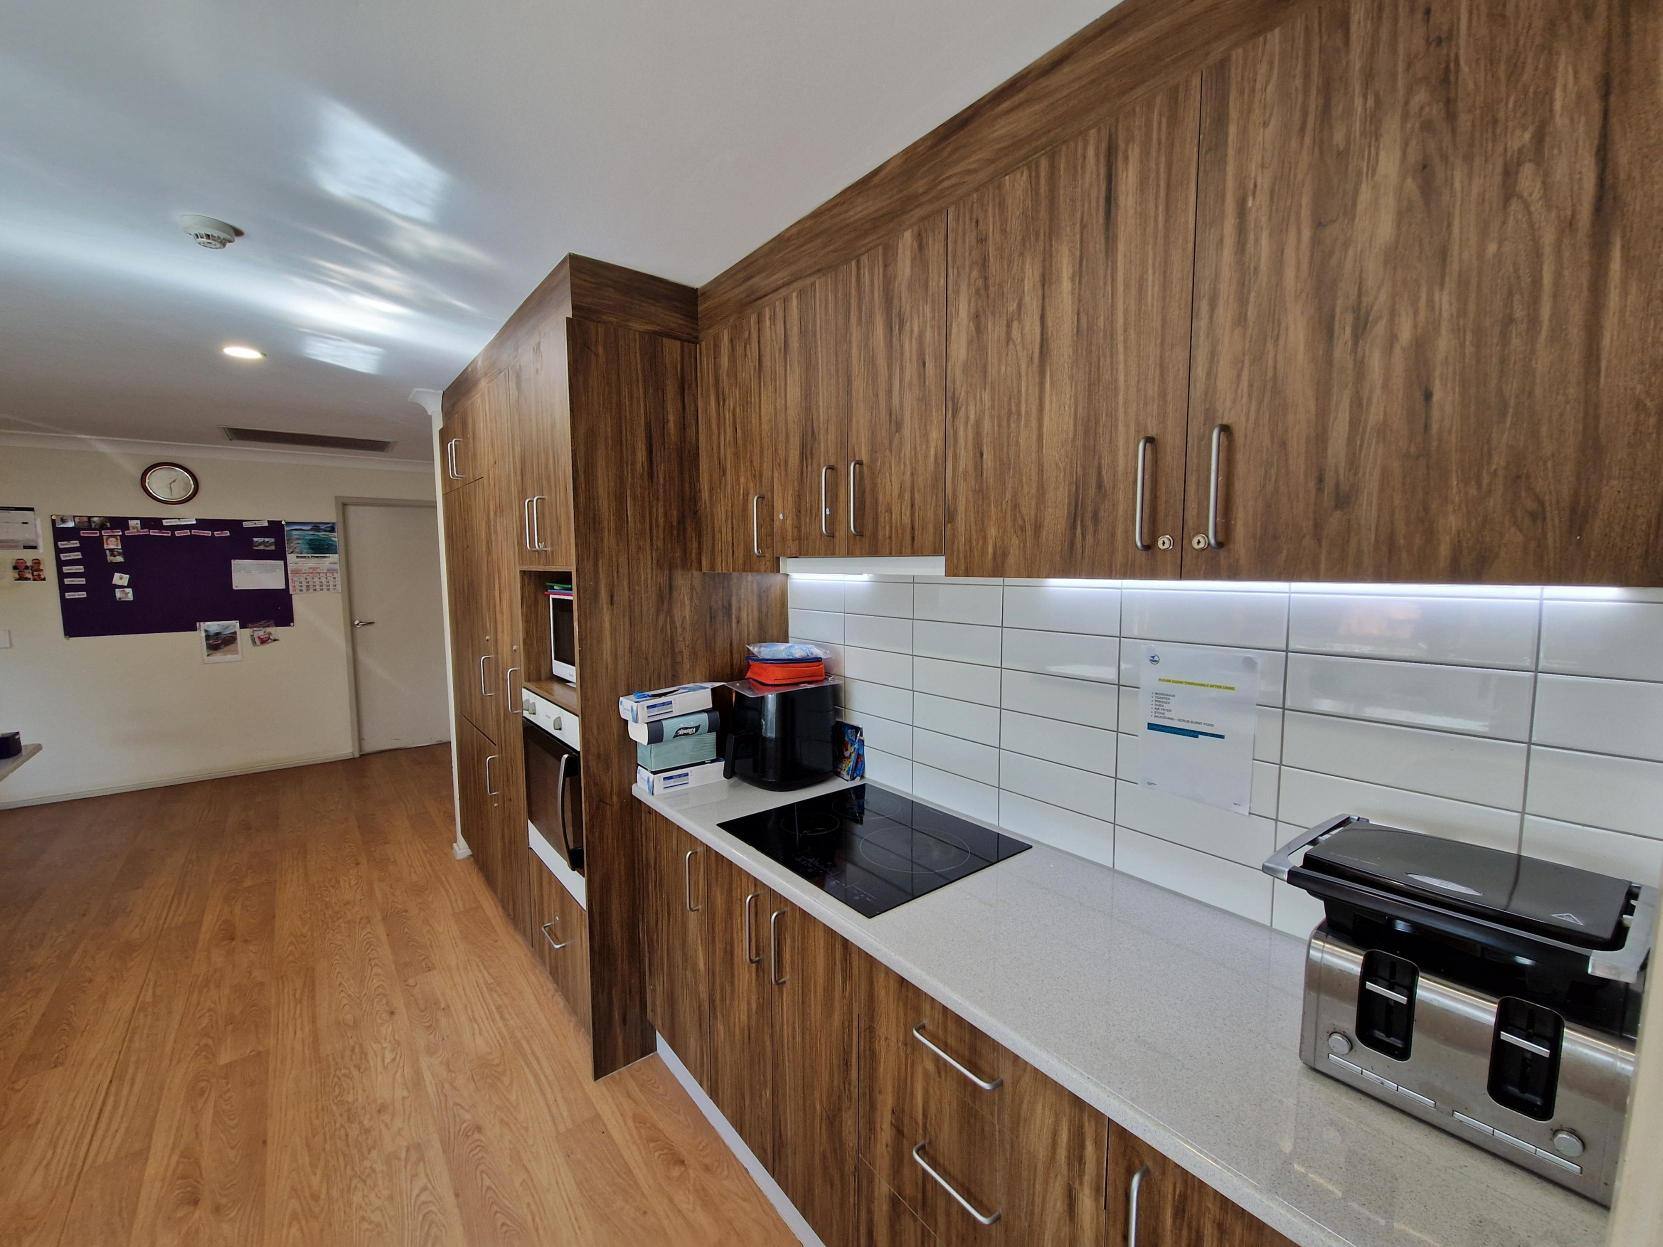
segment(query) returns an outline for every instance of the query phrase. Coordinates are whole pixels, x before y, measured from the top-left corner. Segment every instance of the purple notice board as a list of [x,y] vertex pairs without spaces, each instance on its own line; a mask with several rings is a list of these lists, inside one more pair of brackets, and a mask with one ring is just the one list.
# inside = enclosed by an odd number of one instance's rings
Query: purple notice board
[[[283,521],[157,517],[53,516],[50,534],[56,561],[63,628],[66,638],[194,631],[200,622],[237,619],[244,627],[260,623],[281,628],[294,625],[293,601],[288,587]],[[233,562],[272,562],[282,569],[281,588],[233,588]],[[272,568],[243,568],[244,572],[262,571],[275,576]]]

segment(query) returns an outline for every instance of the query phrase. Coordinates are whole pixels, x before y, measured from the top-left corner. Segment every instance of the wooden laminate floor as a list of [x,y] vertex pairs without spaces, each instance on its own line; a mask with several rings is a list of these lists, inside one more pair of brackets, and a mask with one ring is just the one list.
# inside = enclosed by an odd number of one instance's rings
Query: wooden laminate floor
[[792,1243],[794,1239],[656,1056],[596,1084],[587,1079],[588,1044],[469,863],[451,859],[448,751],[436,746],[343,762],[0,813],[0,1242],[102,1246],[128,1243],[673,1244]]

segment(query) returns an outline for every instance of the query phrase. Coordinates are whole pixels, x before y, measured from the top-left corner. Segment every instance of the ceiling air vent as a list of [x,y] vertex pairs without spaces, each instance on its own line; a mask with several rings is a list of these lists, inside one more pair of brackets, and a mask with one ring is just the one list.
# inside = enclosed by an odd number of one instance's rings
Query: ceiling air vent
[[230,442],[263,444],[299,448],[384,453],[393,448],[393,441],[264,429],[256,429],[225,426],[223,430]]

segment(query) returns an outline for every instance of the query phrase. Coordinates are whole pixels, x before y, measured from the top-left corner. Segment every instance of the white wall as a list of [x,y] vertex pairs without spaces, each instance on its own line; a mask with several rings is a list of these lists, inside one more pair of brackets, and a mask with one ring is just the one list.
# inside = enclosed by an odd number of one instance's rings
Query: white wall
[[[243,643],[240,663],[204,665],[195,633],[65,639],[50,552],[47,584],[0,586],[0,629],[11,629],[12,647],[0,650],[0,730],[17,730],[46,749],[0,786],[0,806],[350,756],[354,751],[349,654],[341,594],[296,594],[296,626],[278,631],[278,644],[256,650]],[[35,506],[45,527],[53,513],[160,515],[170,510],[149,500],[136,484],[142,467],[158,458],[179,459],[198,473],[202,490],[184,513],[204,517],[335,520],[337,497],[433,499],[435,482],[429,464],[374,464],[339,458],[109,443],[103,448],[40,445],[0,437],[0,505]]]
[[[1258,867],[1277,845],[1332,814],[1349,813],[1652,882],[1663,866],[1663,601],[1662,591],[1061,582],[890,577],[844,580],[792,578],[792,638],[824,643],[844,681],[845,716],[864,726],[871,777],[1303,937],[1321,914],[1309,896],[1263,876]],[[1263,658],[1253,797],[1245,817],[1137,785],[1137,688],[1145,641],[1252,648]]]

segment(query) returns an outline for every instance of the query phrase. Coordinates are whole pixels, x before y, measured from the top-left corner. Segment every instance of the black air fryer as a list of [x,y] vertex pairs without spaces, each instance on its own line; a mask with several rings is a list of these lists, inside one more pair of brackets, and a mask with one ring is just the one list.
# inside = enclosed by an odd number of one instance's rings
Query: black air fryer
[[737,777],[766,789],[787,790],[802,787],[830,777],[834,772],[837,758],[835,691],[838,682],[834,679],[807,684],[774,687],[745,680],[730,683],[732,705],[727,717],[724,777]]

